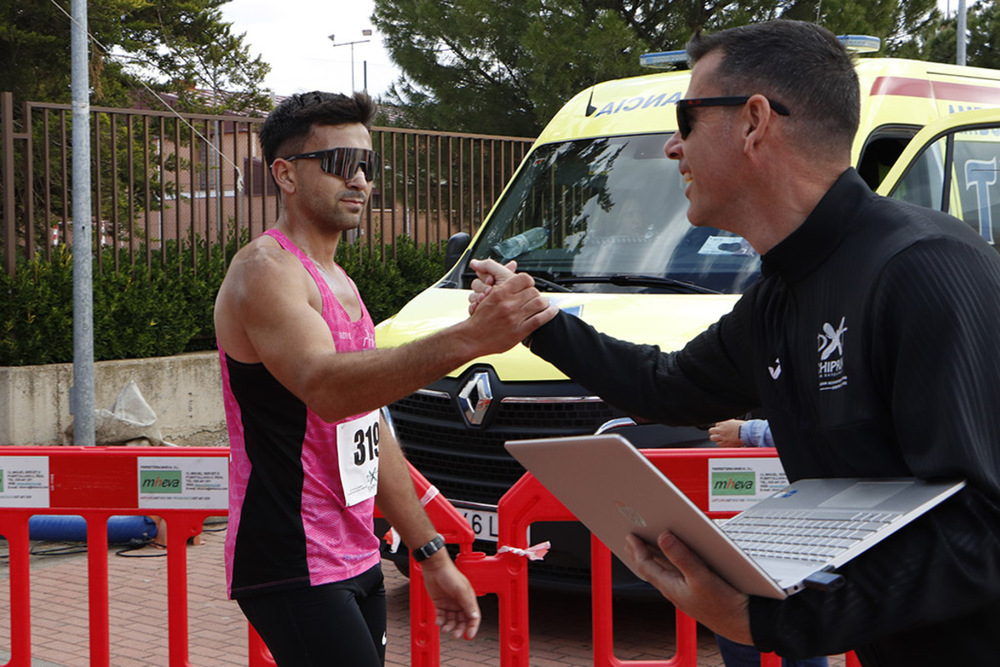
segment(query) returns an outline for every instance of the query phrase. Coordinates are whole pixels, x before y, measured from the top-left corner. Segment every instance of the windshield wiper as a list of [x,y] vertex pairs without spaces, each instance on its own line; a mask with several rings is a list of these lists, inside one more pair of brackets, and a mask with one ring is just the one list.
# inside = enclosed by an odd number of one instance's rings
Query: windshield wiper
[[[626,274],[561,277],[557,277],[547,271],[519,268],[519,272],[527,273],[533,277],[536,285],[549,291],[564,292],[570,292],[574,291],[568,286],[579,284],[596,284],[605,283],[620,286],[633,286],[667,288],[676,293],[701,294],[723,294],[721,292],[692,283],[668,277]],[[466,271],[462,277],[471,281],[475,276],[474,272]]]
[[[558,281],[552,278],[551,274],[548,272],[529,269],[526,270],[518,268],[518,273],[526,273],[532,276],[535,282],[536,287],[545,288],[549,291],[564,292],[572,292],[573,290],[563,285]],[[476,276],[475,272],[466,270],[462,275],[464,279],[470,283]],[[455,285],[448,284],[442,286],[451,287]]]
[[536,275],[531,269],[526,271],[519,271],[522,272],[529,273],[533,277],[536,286],[546,287],[548,291],[567,292],[572,292],[573,290],[561,284],[562,281],[555,281]]
[[667,277],[625,274],[617,274],[604,276],[580,276],[557,278],[556,281],[561,285],[607,283],[619,286],[659,287],[670,288],[677,292],[697,294],[722,294],[720,292],[689,282]]

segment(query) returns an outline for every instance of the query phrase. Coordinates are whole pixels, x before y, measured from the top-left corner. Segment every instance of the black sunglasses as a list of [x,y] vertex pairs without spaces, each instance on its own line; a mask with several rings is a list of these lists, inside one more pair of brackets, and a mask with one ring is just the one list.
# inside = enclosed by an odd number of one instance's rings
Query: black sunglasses
[[[745,104],[752,96],[721,96],[719,97],[693,98],[681,99],[676,102],[676,110],[678,130],[682,139],[686,139],[692,130],[693,121],[690,114],[690,109],[714,106],[740,106]],[[789,109],[778,102],[767,98],[772,109],[780,115],[786,116],[790,115]]]
[[321,169],[346,181],[354,178],[360,168],[363,172],[366,181],[373,182],[380,165],[380,157],[378,153],[370,149],[340,147],[321,151],[297,154],[282,158],[288,161],[293,161],[299,159],[321,159]]

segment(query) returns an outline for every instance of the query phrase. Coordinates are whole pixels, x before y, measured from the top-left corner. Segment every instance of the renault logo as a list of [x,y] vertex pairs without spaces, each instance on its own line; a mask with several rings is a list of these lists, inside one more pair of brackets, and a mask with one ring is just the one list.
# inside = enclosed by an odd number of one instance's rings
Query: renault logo
[[489,376],[487,372],[476,372],[467,382],[458,394],[458,401],[460,409],[470,425],[482,425],[487,411],[492,401],[492,389],[490,385]]

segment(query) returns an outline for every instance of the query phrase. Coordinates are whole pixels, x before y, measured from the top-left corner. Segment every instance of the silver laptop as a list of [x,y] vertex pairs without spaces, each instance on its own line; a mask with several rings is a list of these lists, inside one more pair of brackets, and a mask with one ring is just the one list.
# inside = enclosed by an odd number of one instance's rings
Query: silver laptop
[[964,487],[965,481],[941,483],[911,479],[810,479],[797,482],[725,522],[712,521],[631,444],[619,435],[608,435],[508,441],[505,448],[557,498],[631,570],[637,569],[625,551],[625,537],[632,532],[653,545],[660,534],[668,529],[702,557],[718,574],[743,593],[781,599],[808,586],[831,589],[844,581],[833,571]]

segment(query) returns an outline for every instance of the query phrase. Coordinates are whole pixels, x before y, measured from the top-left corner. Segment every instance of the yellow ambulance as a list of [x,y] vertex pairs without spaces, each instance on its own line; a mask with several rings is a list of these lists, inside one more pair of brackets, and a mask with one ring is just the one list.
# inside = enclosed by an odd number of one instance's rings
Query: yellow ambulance
[[[377,328],[378,346],[392,347],[466,318],[470,283],[469,258],[517,259],[519,270],[530,273],[552,301],[612,336],[675,350],[723,315],[759,275],[760,258],[742,238],[721,230],[691,227],[686,218],[687,202],[676,164],[664,156],[663,145],[676,127],[674,104],[688,88],[688,70],[603,82],[578,94],[558,112],[540,135],[473,240],[452,238],[450,272]],[[489,552],[497,537],[496,503],[524,471],[503,449],[505,440],[593,433],[627,418],[520,346],[504,354],[481,358],[388,407],[394,427],[410,461],[468,518],[478,537],[477,548]],[[862,89],[861,122],[853,153],[854,164],[873,189],[877,187],[919,129],[940,118],[971,109],[1000,107],[1000,71],[895,59],[859,59],[857,67]],[[954,135],[942,135],[939,145],[923,152],[923,164],[910,168],[895,189],[886,186],[886,193],[963,213],[993,241],[984,201],[1000,201],[996,178],[997,141],[969,135],[961,168],[942,165],[956,157]],[[553,547],[543,562],[531,564],[533,583],[564,587],[589,586],[589,533],[576,524],[534,525],[531,541],[551,540]],[[706,429],[646,424],[617,430],[641,447],[709,446]],[[623,568],[615,574],[620,589],[639,584]]]

